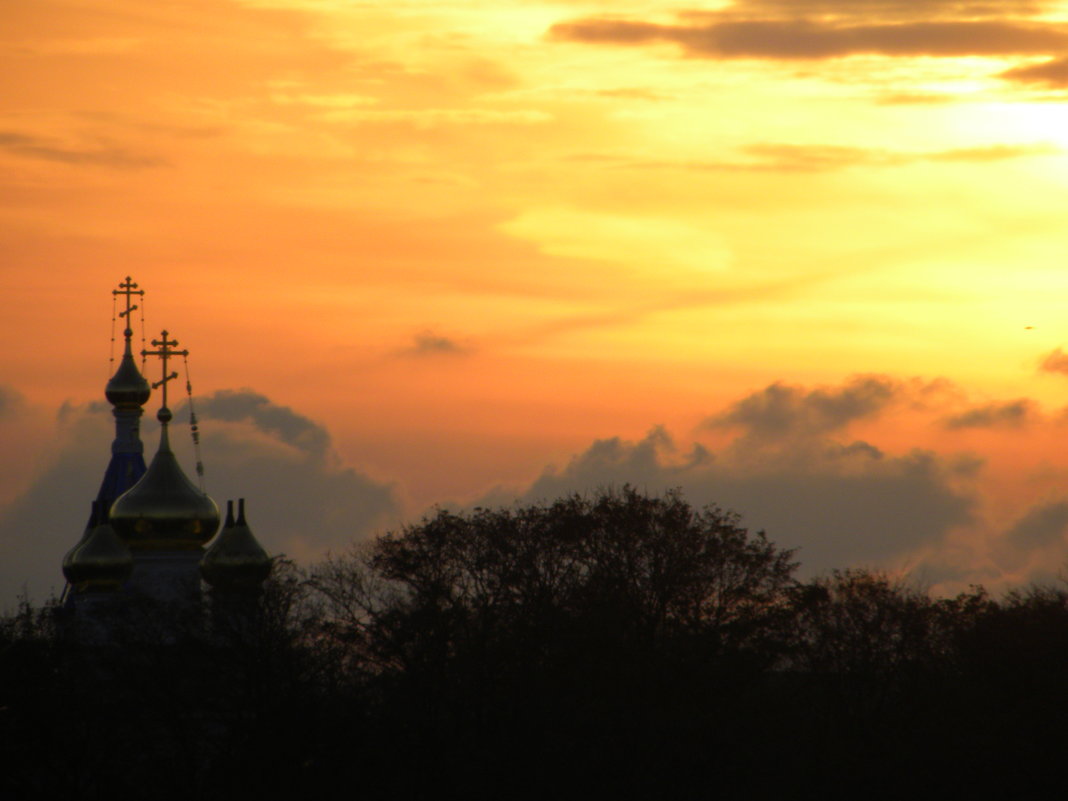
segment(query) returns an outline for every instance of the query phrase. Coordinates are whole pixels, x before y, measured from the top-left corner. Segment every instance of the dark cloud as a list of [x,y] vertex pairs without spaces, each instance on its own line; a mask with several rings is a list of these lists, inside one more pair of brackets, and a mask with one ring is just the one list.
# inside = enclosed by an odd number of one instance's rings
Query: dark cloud
[[66,405],[57,420],[65,446],[24,492],[0,512],[0,611],[10,606],[16,594],[25,591],[38,602],[62,590],[64,580],[60,570],[60,560],[81,536],[110,455],[109,413],[92,414],[84,408],[78,410]]
[[405,355],[419,357],[429,357],[447,355],[466,355],[470,350],[454,339],[441,335],[429,330],[425,330],[415,335],[413,344],[401,352]]
[[1014,548],[1023,551],[1028,551],[1053,545],[1063,545],[1065,530],[1068,526],[1068,502],[1060,501],[1040,505],[1031,509],[1010,528],[1004,536],[1005,542]]
[[781,17],[816,16],[827,18],[914,18],[920,15],[928,19],[948,18],[961,19],[1034,15],[1044,10],[1048,4],[1032,0],[927,0],[921,3],[914,0],[737,0],[732,8],[741,13]]
[[924,449],[891,454],[871,443],[848,436],[849,424],[903,410],[930,418],[961,404],[961,390],[946,380],[903,380],[884,375],[861,375],[832,386],[806,387],[776,382],[733,403],[707,419],[705,426],[734,429],[736,435],[713,451],[699,443],[680,448],[661,426],[637,441],[616,437],[598,439],[562,466],[549,466],[533,484],[517,491],[500,488],[479,500],[480,505],[548,500],[570,492],[586,492],[627,483],[652,493],[679,487],[693,505],[714,504],[740,512],[747,527],[764,530],[781,546],[798,549],[804,575],[855,565],[910,569],[920,576],[982,576],[982,580],[1004,579],[1004,572],[960,543],[959,532],[980,525],[978,486],[984,462],[970,454],[940,455]]
[[18,391],[11,387],[0,384],[0,421],[10,420],[15,417],[18,413],[24,409],[25,402],[22,395]]
[[1051,583],[1064,578],[1064,570],[1068,556],[1068,542],[1064,539],[1068,525],[1068,501],[1048,501],[1036,505],[1029,509],[1001,536],[992,543],[991,554],[996,565],[1005,572],[1034,582]]
[[1068,374],[1068,355],[1063,352],[1061,348],[1057,348],[1045,356],[1040,363],[1039,370],[1046,372]]
[[1001,73],[999,77],[1010,80],[1028,83],[1037,83],[1058,88],[1068,87],[1068,58],[1056,58],[1039,64],[1011,69]]
[[261,431],[297,448],[316,460],[322,460],[329,454],[331,445],[330,436],[324,427],[284,406],[275,405],[265,396],[246,389],[236,391],[222,390],[212,395],[195,401],[199,417],[231,422],[248,421]]
[[[400,506],[393,487],[340,464],[329,448],[330,433],[305,417],[250,390],[220,392],[198,403],[208,493],[222,506],[228,498],[247,498],[250,526],[271,554],[285,553],[302,561],[320,557],[328,549],[338,550],[400,520]],[[0,511],[0,611],[24,585],[37,600],[62,589],[61,557],[79,538],[109,458],[114,421],[105,403],[66,408],[58,421],[61,446],[53,460],[15,501]],[[195,480],[193,453],[184,411],[179,408],[172,426],[171,442],[189,477]],[[142,434],[148,460],[155,453],[159,440],[158,424],[146,414]]]
[[[665,431],[658,428],[637,443],[615,438],[596,441],[561,469],[549,469],[520,496],[521,501],[548,500],[569,492],[581,492],[629,483],[654,493],[678,486],[695,506],[713,503],[741,512],[746,525],[767,531],[770,538],[783,547],[797,547],[805,574],[853,564],[872,564],[902,558],[918,547],[941,543],[949,529],[970,522],[975,499],[953,487],[967,469],[920,450],[901,456],[889,456],[863,441],[841,446],[826,440],[817,448],[794,448],[789,453],[760,451],[744,455],[729,449],[715,456],[699,445],[681,454]],[[500,491],[481,503],[499,503],[507,497]]]
[[794,17],[779,19],[734,19],[724,16],[702,16],[676,26],[638,21],[598,18],[559,23],[550,28],[549,37],[559,40],[602,44],[635,45],[666,42],[678,45],[691,57],[715,59],[819,60],[860,54],[894,56],[943,56],[1045,55],[1068,47],[1068,31],[1061,25],[1027,23],[1005,20],[906,21],[887,24],[844,24]]
[[822,387],[809,390],[777,382],[736,402],[726,411],[708,418],[703,424],[708,427],[736,427],[744,429],[748,436],[760,438],[779,438],[800,435],[822,435],[842,428],[856,420],[875,415],[903,396],[907,390],[906,385],[887,376],[855,376],[841,387]]
[[1023,398],[1010,401],[988,403],[945,418],[942,424],[949,429],[984,428],[1003,427],[1018,428],[1033,420],[1037,414],[1036,404],[1028,399]]
[[73,165],[88,165],[127,169],[135,169],[160,166],[166,163],[162,158],[135,152],[105,143],[99,143],[93,146],[78,148],[62,146],[50,140],[14,131],[0,131],[0,148],[15,155]]

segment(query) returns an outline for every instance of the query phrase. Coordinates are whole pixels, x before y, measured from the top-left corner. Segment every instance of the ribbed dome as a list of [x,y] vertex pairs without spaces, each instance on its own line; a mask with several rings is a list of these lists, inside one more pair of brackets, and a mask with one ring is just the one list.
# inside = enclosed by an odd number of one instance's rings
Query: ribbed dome
[[131,573],[133,566],[132,556],[128,548],[124,545],[107,520],[102,509],[97,508],[95,516],[98,520],[87,538],[71,555],[65,573],[78,592],[118,590]]
[[216,589],[251,590],[258,589],[269,574],[272,566],[271,559],[253,535],[246,522],[244,508],[244,499],[240,499],[238,516],[236,524],[233,517],[233,501],[228,501],[226,524],[216,541],[209,547],[200,564],[201,573],[207,583]]
[[156,549],[179,550],[196,550],[214,535],[219,525],[219,511],[214,501],[199,489],[186,477],[169,446],[167,427],[165,421],[161,433],[160,447],[146,472],[137,483],[113,504],[110,515],[112,524],[125,543],[134,550]]
[[105,392],[108,401],[117,407],[142,407],[150,397],[150,388],[147,381],[138,370],[128,347],[117,371],[107,384]]

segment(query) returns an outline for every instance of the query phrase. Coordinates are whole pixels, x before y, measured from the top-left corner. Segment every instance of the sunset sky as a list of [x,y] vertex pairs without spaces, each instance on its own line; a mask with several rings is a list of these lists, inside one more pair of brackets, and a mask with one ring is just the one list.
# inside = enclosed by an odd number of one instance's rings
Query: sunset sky
[[[1068,4],[1023,0],[745,0],[721,3],[405,0],[379,4],[336,0],[7,0],[0,32],[0,284],[5,299],[0,364],[0,603],[26,587],[38,601],[61,586],[59,558],[77,539],[108,458],[112,421],[102,402],[112,336],[112,289],[128,274],[144,288],[148,337],[166,327],[189,352],[210,495],[249,498],[250,524],[269,550],[305,561],[421,516],[433,504],[511,503],[629,482],[655,492],[679,485],[694,504],[719,503],[797,554],[808,575],[855,563],[908,574],[941,593],[978,581],[997,588],[1060,575],[1068,561],[1068,277]],[[158,440],[154,395],[142,431],[150,457]]]

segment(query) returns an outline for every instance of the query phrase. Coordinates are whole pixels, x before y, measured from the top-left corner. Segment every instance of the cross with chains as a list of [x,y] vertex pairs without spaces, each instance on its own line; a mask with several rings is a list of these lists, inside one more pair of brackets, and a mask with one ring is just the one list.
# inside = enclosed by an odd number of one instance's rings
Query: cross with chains
[[163,330],[161,340],[152,339],[151,344],[157,347],[157,351],[142,350],[141,356],[157,356],[161,358],[162,364],[162,376],[161,380],[152,384],[152,389],[163,388],[162,397],[162,410],[170,411],[167,407],[167,382],[178,377],[178,372],[167,373],[167,360],[175,356],[188,357],[188,350],[177,351],[173,349],[179,344],[177,340],[168,340],[168,330]]
[[132,311],[136,310],[139,306],[131,304],[132,296],[135,295],[144,296],[144,290],[137,288],[139,284],[132,282],[131,276],[127,276],[125,282],[120,284],[118,289],[112,290],[113,296],[125,295],[126,310],[119,313],[120,317],[126,318],[126,327],[123,335],[128,339],[134,334],[130,326],[130,321],[129,317]]

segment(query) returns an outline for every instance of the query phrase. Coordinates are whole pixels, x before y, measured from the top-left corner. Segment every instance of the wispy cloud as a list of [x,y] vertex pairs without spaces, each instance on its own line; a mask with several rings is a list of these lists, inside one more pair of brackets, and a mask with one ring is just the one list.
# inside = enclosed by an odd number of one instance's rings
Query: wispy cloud
[[1037,406],[1031,399],[1021,398],[1004,402],[993,402],[972,408],[960,413],[946,417],[942,423],[945,428],[953,430],[976,428],[991,428],[998,427],[1019,428],[1037,418]]
[[19,156],[73,165],[89,165],[123,169],[137,169],[162,166],[168,163],[162,157],[141,153],[106,143],[100,143],[88,146],[67,146],[46,138],[9,130],[0,130],[0,149]]
[[420,358],[427,357],[468,355],[471,351],[470,347],[462,344],[456,339],[442,335],[430,330],[424,330],[415,335],[412,345],[400,351],[401,355]]
[[321,113],[320,119],[332,122],[377,123],[407,123],[419,128],[433,128],[445,126],[486,125],[528,125],[546,123],[554,118],[550,113],[538,110],[471,108],[374,109],[349,108],[345,109],[332,109]]
[[[983,163],[1052,155],[1063,152],[1057,145],[1045,142],[1011,145],[994,145],[926,151],[902,151],[855,146],[759,142],[736,148],[737,157],[718,160],[692,161],[652,160],[620,156],[613,159],[602,157],[602,161],[620,168],[639,169],[666,169],[720,172],[773,172],[818,173],[859,167],[882,168],[928,163]],[[583,156],[575,156],[573,160],[580,160]]]

